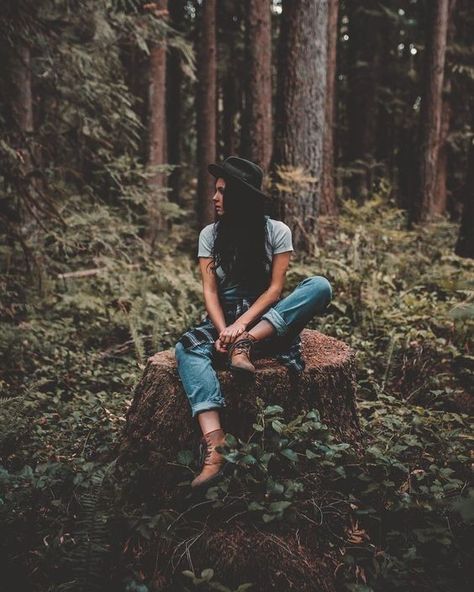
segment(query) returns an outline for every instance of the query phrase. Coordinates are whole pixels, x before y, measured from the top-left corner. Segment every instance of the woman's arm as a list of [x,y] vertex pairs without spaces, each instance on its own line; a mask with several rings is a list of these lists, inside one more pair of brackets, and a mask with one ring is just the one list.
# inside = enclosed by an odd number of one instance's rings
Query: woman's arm
[[291,251],[275,254],[272,260],[272,273],[270,285],[258,298],[245,313],[240,316],[233,324],[221,331],[219,337],[222,343],[232,343],[238,335],[242,333],[242,328],[247,328],[252,322],[260,317],[274,303],[278,300],[283,289],[286,277],[286,273],[290,259]]
[[205,257],[200,257],[199,260],[202,281],[205,306],[209,316],[213,324],[219,333],[226,328],[225,316],[219,299],[217,282],[213,270],[207,265],[214,259]]

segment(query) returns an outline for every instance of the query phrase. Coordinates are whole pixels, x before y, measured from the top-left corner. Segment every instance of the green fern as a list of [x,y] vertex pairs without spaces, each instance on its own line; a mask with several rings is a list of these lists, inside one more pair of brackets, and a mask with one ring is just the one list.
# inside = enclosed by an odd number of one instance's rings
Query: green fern
[[25,430],[27,425],[27,417],[25,413],[25,407],[24,402],[27,394],[23,394],[12,397],[4,397],[0,398],[0,458],[6,457],[10,449],[14,448],[14,444]]
[[107,526],[109,517],[104,490],[104,483],[109,473],[114,467],[116,460],[99,469],[90,478],[90,484],[86,492],[81,495],[80,502],[82,513],[77,523],[77,529],[73,537],[76,542],[76,547],[67,560],[74,579],[59,586],[57,592],[98,592],[104,589],[104,561],[109,551],[109,534]]

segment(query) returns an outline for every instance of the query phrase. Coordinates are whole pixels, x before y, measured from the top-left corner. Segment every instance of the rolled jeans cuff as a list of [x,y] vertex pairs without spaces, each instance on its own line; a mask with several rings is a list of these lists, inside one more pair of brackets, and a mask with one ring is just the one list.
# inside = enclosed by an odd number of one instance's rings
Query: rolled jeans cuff
[[205,401],[195,404],[192,408],[192,417],[195,417],[198,413],[206,411],[213,409],[219,409],[225,406],[225,401],[220,402],[216,401],[208,400],[210,401]]
[[288,332],[289,328],[288,326],[282,317],[274,308],[270,308],[261,318],[266,320],[270,322],[274,327],[278,336],[283,336]]

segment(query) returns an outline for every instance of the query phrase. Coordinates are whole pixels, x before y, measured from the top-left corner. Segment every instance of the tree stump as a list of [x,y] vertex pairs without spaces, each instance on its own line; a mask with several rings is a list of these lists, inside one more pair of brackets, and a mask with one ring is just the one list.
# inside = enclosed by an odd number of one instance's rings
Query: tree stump
[[[337,440],[348,442],[358,449],[361,438],[355,400],[355,381],[354,352],[346,344],[313,330],[304,329],[301,334],[303,354],[306,364],[305,371],[299,375],[292,374],[285,366],[270,358],[260,358],[255,361],[256,377],[242,378],[235,376],[228,370],[217,370],[226,404],[221,413],[223,430],[241,438],[248,438],[253,431],[252,425],[255,421],[256,409],[256,398],[260,397],[267,404],[279,404],[284,408],[286,417],[290,418],[317,407],[323,421],[328,425]],[[134,398],[126,417],[126,424],[119,452],[119,460],[134,460],[147,464],[156,452],[171,460],[179,450],[194,448],[200,436],[197,420],[191,417],[190,407],[179,378],[173,349],[157,353],[149,359],[142,379],[135,389]]]
[[[335,592],[337,568],[342,560],[337,545],[350,525],[348,502],[331,519],[330,533],[338,532],[336,544],[329,542],[327,533],[312,520],[297,526],[284,522],[255,525],[249,516],[234,515],[234,507],[228,517],[225,508],[213,510],[207,505],[190,501],[182,487],[182,470],[176,464],[177,452],[184,449],[196,450],[200,434],[198,422],[191,417],[189,404],[179,379],[173,349],[155,354],[149,359],[142,379],[136,388],[133,401],[128,411],[118,458],[118,469],[132,476],[129,497],[146,501],[146,507],[173,511],[189,520],[194,534],[196,525],[203,530],[189,546],[187,555],[181,548],[190,541],[174,539],[157,531],[155,539],[144,543],[140,567],[144,574],[160,574],[162,583],[155,590],[181,589],[173,587],[174,574],[192,567],[198,573],[208,567],[215,569],[217,581],[236,587],[242,582],[252,582],[255,590],[261,592],[297,590],[301,592]],[[246,440],[252,433],[257,411],[256,398],[261,398],[265,403],[282,405],[287,420],[316,407],[336,440],[350,443],[357,452],[361,453],[361,433],[356,409],[354,353],[346,344],[313,330],[304,329],[301,334],[305,371],[297,376],[274,359],[260,358],[255,361],[256,376],[245,379],[239,378],[227,370],[217,370],[227,406],[222,410],[222,423],[225,431]]]

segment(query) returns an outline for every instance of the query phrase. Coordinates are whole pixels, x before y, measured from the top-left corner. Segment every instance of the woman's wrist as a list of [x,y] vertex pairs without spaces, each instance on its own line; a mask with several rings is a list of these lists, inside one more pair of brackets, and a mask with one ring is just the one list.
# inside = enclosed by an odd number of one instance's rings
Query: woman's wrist
[[205,298],[206,309],[208,313],[209,318],[219,334],[226,328],[226,324],[225,317],[221,304],[216,294],[208,295],[204,294]]

